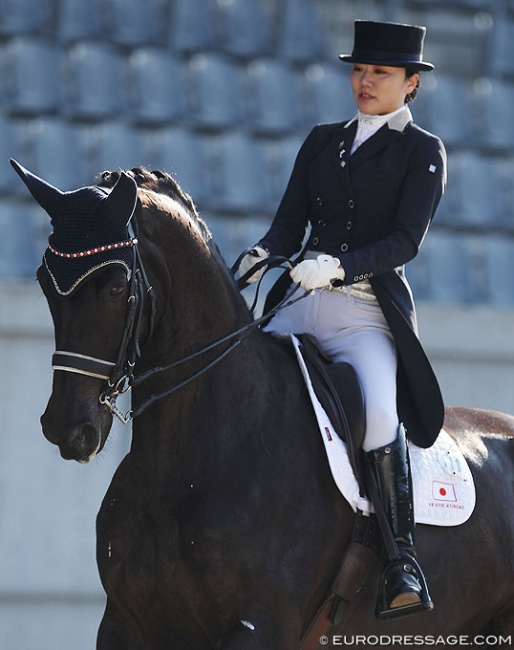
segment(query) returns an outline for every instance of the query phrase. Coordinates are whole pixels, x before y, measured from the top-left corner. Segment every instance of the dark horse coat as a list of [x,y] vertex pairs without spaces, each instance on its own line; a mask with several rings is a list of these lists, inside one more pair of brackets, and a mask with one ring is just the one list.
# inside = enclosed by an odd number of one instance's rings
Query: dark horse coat
[[[290,180],[270,230],[259,243],[272,253],[289,257],[299,251],[309,225],[311,230],[304,249],[330,254],[339,258],[346,273],[345,285],[369,279],[394,336],[399,356],[398,379],[398,411],[411,439],[420,446],[431,446],[438,434],[443,423],[444,407],[437,380],[417,336],[416,313],[411,291],[405,276],[404,265],[416,256],[442,196],[446,180],[446,153],[441,140],[413,124],[409,109],[395,116],[349,156],[357,127],[357,121],[318,125],[312,130],[299,151]],[[267,308],[278,302],[289,284],[288,274],[283,275],[269,293]]]

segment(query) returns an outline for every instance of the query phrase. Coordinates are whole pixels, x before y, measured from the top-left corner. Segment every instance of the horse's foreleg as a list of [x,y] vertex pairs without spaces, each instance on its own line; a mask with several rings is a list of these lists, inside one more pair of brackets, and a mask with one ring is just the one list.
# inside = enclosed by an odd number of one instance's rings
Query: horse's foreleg
[[97,650],[140,650],[141,646],[133,637],[127,633],[125,624],[116,608],[108,601],[97,635]]

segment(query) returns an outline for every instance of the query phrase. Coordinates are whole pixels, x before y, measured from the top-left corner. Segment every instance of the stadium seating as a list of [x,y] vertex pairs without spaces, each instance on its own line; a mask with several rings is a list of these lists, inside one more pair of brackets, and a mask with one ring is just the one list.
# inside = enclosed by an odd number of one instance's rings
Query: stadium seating
[[185,116],[186,100],[183,65],[169,51],[158,48],[140,48],[133,53],[129,60],[129,81],[128,88],[131,111],[134,121],[152,125],[168,124]]
[[223,50],[234,55],[247,58],[264,56],[271,53],[272,43],[272,25],[266,14],[265,4],[260,0],[232,0],[228,2],[219,2],[217,20],[220,43]]
[[4,35],[39,34],[48,34],[51,28],[52,16],[52,3],[39,0],[2,0],[0,3],[0,34]]
[[[419,96],[411,106],[416,123],[442,137],[448,152],[448,185],[425,245],[409,270],[419,298],[435,301],[514,303],[514,296],[503,280],[491,288],[489,274],[496,256],[510,273],[508,250],[514,238],[514,111],[514,73],[511,64],[514,42],[514,0],[386,0],[368,0],[364,3],[334,3],[324,0],[115,0],[0,0],[0,155],[4,160],[4,174],[0,174],[0,200],[17,204],[24,191],[7,167],[10,155],[66,190],[89,182],[104,168],[124,168],[140,165],[172,171],[204,212],[225,225],[220,230],[226,238],[230,226],[247,227],[252,218],[270,220],[283,196],[299,147],[315,123],[349,120],[356,111],[348,79],[350,68],[337,60],[338,53],[352,50],[354,18],[393,20],[427,25],[425,58],[437,64],[435,72],[422,75]],[[473,260],[481,274],[469,275],[460,268],[459,261]]]
[[73,46],[69,51],[66,68],[66,91],[63,112],[77,118],[93,120],[98,120],[121,113],[127,108],[127,90],[125,86],[125,76],[126,62],[120,53],[110,45],[93,42],[82,42]]
[[174,127],[164,130],[159,134],[158,143],[153,167],[162,169],[174,175],[184,190],[190,194],[195,202],[202,207],[212,199],[214,193],[213,189],[214,147],[211,137],[201,136],[193,131]]
[[209,49],[215,46],[216,40],[214,14],[211,0],[174,0],[171,9],[171,17],[168,32],[168,41],[171,48],[183,53],[190,53]]
[[285,63],[274,60],[259,59],[249,65],[247,72],[247,105],[248,115],[246,120],[250,128],[257,133],[269,135],[284,135],[298,128],[304,120],[303,109],[305,103],[302,96],[301,77],[295,70]]
[[7,82],[7,106],[11,112],[26,114],[38,114],[58,111],[62,101],[61,54],[56,47],[40,39],[24,38],[17,37],[11,41],[6,51],[6,66],[9,71]]
[[212,206],[223,214],[254,213],[264,213],[273,207],[269,169],[264,148],[262,144],[252,138],[237,132],[225,135],[217,141],[217,159],[215,165],[216,174],[214,179],[216,191],[211,200]]
[[188,110],[186,116],[186,120],[197,127],[209,130],[232,129],[242,122],[244,114],[243,74],[241,67],[224,56],[218,55],[201,55],[194,56],[189,63],[187,72],[188,96]]
[[103,18],[102,7],[103,0],[88,0],[88,3],[83,0],[66,0],[62,5],[57,18],[57,31],[60,42],[66,43],[83,40],[98,39],[106,35]]
[[27,154],[21,162],[32,171],[37,174],[63,191],[70,190],[92,182],[92,178],[88,172],[88,146],[89,134],[83,126],[75,125],[59,118],[36,119],[25,128],[25,147]]

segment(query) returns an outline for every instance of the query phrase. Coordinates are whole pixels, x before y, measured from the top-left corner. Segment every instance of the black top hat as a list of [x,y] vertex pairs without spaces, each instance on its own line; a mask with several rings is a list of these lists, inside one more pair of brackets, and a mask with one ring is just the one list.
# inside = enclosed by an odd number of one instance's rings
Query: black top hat
[[355,29],[354,48],[351,55],[340,54],[339,58],[345,62],[372,64],[396,67],[411,68],[419,70],[433,70],[435,66],[430,63],[422,61],[423,44],[426,31],[426,27],[387,22],[362,21],[358,20],[354,23]]

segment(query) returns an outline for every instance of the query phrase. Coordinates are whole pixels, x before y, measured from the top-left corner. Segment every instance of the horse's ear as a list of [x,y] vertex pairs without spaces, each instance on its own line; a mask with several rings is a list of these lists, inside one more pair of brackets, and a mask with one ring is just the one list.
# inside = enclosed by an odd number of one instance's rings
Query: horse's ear
[[124,172],[121,172],[118,180],[114,186],[106,200],[104,201],[102,210],[105,216],[112,220],[118,221],[120,226],[127,226],[135,210],[137,199],[137,185],[134,179]]
[[25,168],[12,158],[10,160],[11,165],[21,178],[37,202],[50,214],[52,213],[52,208],[60,201],[63,194],[60,190],[50,184],[37,176]]

